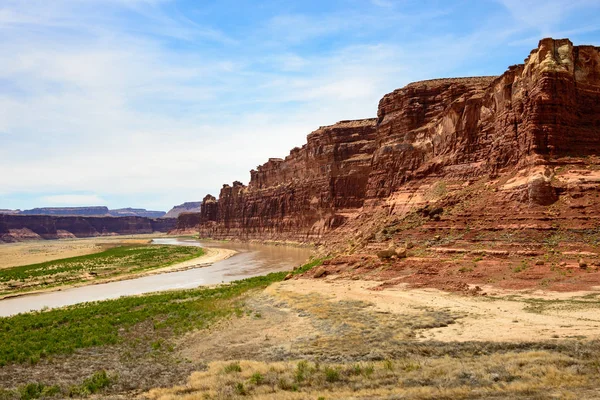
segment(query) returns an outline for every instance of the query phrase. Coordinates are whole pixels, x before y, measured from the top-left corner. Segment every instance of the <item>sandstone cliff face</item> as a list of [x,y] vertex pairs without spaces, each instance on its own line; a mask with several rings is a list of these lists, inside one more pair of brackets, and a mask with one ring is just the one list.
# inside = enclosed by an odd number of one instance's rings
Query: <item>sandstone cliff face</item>
[[27,239],[54,239],[74,237],[87,237],[109,235],[141,234],[157,232],[166,232],[175,227],[176,219],[152,219],[141,217],[94,217],[27,215],[0,215],[0,242],[12,242]]
[[513,66],[500,77],[448,79],[415,83],[387,95],[381,100],[378,111],[377,148],[373,157],[373,168],[368,187],[368,198],[387,197],[407,181],[432,175],[469,178],[498,173],[502,168],[510,166],[523,166],[566,155],[580,155],[596,154],[600,149],[600,91],[600,51],[592,46],[573,46],[569,40],[543,39],[522,65]]
[[[308,135],[307,144],[294,150],[284,159],[273,159],[252,171],[249,186],[237,182],[222,187],[218,201],[210,196],[202,207],[213,207],[200,217],[200,228],[202,236],[315,241],[332,231],[346,236],[370,225],[374,227],[381,216],[401,217],[427,204],[473,192],[474,182],[480,182],[489,192],[479,194],[486,203],[477,203],[469,215],[491,222],[500,217],[508,221],[518,219],[514,211],[523,206],[530,209],[529,226],[543,220],[545,209],[567,195],[582,190],[558,167],[591,162],[579,158],[600,153],[600,49],[592,46],[575,46],[568,40],[543,39],[522,64],[510,67],[502,76],[435,80],[414,83],[384,96],[380,102],[376,120],[346,121],[320,129]],[[578,213],[581,208],[572,208],[569,214]]]
[[306,145],[293,149],[285,159],[273,159],[251,171],[251,179],[248,187],[237,181],[230,185],[223,185],[217,202],[212,196],[205,199],[202,207],[204,213],[201,236],[254,238],[261,239],[283,239],[303,240],[318,238],[325,232],[340,225],[345,219],[344,210],[362,207],[374,145],[376,120],[369,119],[357,121],[343,121],[331,126],[322,127],[308,135]]

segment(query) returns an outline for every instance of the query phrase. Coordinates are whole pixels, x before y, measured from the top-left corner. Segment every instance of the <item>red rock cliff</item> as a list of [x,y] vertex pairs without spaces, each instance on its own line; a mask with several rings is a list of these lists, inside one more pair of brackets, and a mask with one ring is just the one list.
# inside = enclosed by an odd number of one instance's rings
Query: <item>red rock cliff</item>
[[414,83],[386,95],[380,102],[378,112],[377,149],[373,157],[373,171],[369,180],[368,197],[387,197],[408,180],[435,174],[448,177],[474,177],[497,172],[503,167],[521,165],[564,155],[597,154],[600,150],[600,91],[600,53],[598,48],[591,46],[575,46],[568,40],[543,39],[523,64],[511,67],[500,77],[445,79]]
[[554,165],[564,157],[600,154],[600,49],[592,46],[575,46],[568,40],[543,39],[522,64],[511,67],[500,77],[442,79],[413,83],[384,96],[380,102],[376,120],[344,121],[332,126],[322,127],[308,136],[306,145],[295,149],[284,159],[273,159],[253,170],[248,187],[239,182],[223,186],[218,200],[207,198],[203,210],[210,204],[212,211],[201,218],[201,236],[272,239],[314,240],[331,231],[344,232],[364,225],[365,217],[383,209],[388,214],[403,214],[430,201],[432,184],[442,179],[463,182],[468,186],[472,180],[484,178],[492,185],[499,176],[505,184],[496,188],[498,202],[515,200],[546,206],[556,201],[562,188],[553,186]]
[[318,237],[328,230],[340,225],[346,219],[345,212],[361,207],[364,200],[376,132],[376,120],[343,121],[331,126],[322,127],[308,135],[306,145],[293,149],[285,159],[273,159],[251,171],[251,179],[248,187],[237,181],[231,185],[223,185],[217,203],[213,197],[206,198],[202,208],[206,212],[203,221],[201,236],[304,240]]

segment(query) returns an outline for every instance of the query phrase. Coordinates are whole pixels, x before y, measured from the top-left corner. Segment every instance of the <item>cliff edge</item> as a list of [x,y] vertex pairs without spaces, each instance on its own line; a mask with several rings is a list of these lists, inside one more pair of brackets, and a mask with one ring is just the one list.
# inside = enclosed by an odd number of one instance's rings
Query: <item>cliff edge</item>
[[[218,198],[207,195],[195,220],[202,237],[346,243],[354,249],[381,246],[377,233],[392,221],[399,221],[437,203],[443,210],[435,220],[428,220],[419,227],[432,232],[463,228],[467,222],[484,230],[498,225],[536,229],[544,227],[549,207],[564,209],[569,218],[558,218],[552,222],[558,227],[592,226],[598,215],[596,195],[596,156],[600,154],[600,48],[592,46],[574,46],[568,39],[542,39],[522,64],[512,66],[500,76],[432,80],[412,83],[384,96],[378,104],[377,118],[339,123],[322,127],[309,134],[305,145],[295,148],[283,159],[273,158],[250,172],[250,181],[247,186],[239,182],[223,185]],[[586,205],[566,206],[571,201]],[[458,213],[458,206],[465,208],[463,214]],[[570,166],[585,171],[576,173]]]

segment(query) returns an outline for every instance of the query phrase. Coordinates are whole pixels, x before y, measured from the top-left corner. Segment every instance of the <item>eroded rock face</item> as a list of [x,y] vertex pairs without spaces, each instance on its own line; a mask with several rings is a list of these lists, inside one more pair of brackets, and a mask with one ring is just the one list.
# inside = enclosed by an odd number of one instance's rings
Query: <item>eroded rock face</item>
[[30,239],[55,239],[71,237],[87,237],[109,235],[142,234],[156,232],[166,232],[174,228],[177,220],[164,218],[158,219],[153,219],[142,217],[106,217],[64,216],[24,215],[0,215],[0,242],[11,242]]
[[546,161],[559,156],[597,154],[600,150],[600,50],[592,46],[575,46],[568,40],[543,39],[523,64],[511,67],[500,77],[445,79],[414,83],[385,96],[379,103],[377,137],[378,145],[373,157],[373,169],[369,181],[367,196],[373,198],[389,196],[408,181],[434,175],[446,177],[471,178],[498,173],[503,167],[530,165],[536,160]]
[[413,83],[384,96],[380,102],[376,119],[343,122],[319,129],[309,135],[305,146],[293,149],[286,159],[272,159],[252,171],[249,186],[236,182],[222,187],[218,200],[211,196],[204,200],[200,224],[203,236],[268,239],[317,240],[332,231],[345,235],[354,234],[373,220],[375,214],[400,216],[437,199],[469,192],[469,186],[484,179],[487,183],[479,198],[487,201],[465,211],[463,224],[469,224],[469,218],[478,218],[485,223],[519,226],[521,206],[529,207],[529,225],[537,226],[535,221],[543,221],[543,208],[556,202],[560,191],[569,195],[594,189],[571,182],[558,189],[553,182],[553,169],[567,158],[600,154],[600,49],[592,46],[575,46],[568,40],[543,39],[522,64],[510,67],[502,76],[435,80]]
[[230,185],[223,185],[218,201],[212,196],[205,198],[203,205],[201,236],[270,239],[286,238],[303,241],[317,238],[327,231],[337,227],[346,220],[345,212],[359,208],[363,204],[375,143],[376,119],[354,121],[343,121],[331,126],[322,127],[308,135],[307,142],[302,148],[294,148],[285,159],[273,159],[251,171],[251,179],[248,187],[237,181]]

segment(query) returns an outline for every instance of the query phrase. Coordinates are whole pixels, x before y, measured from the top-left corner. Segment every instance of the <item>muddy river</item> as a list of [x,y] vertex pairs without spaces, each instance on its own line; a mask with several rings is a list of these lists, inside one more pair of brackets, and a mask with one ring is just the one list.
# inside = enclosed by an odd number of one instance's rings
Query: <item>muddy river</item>
[[60,291],[28,295],[6,299],[0,301],[0,317],[10,316],[19,313],[48,308],[53,308],[86,302],[117,298],[123,296],[133,295],[175,289],[194,288],[201,285],[207,285],[227,282],[274,272],[289,270],[306,262],[310,255],[310,249],[284,246],[222,242],[202,242],[190,240],[171,238],[153,239],[154,244],[179,245],[233,249],[239,253],[227,259],[216,262],[209,266],[182,271],[166,273],[127,280],[67,289]]

